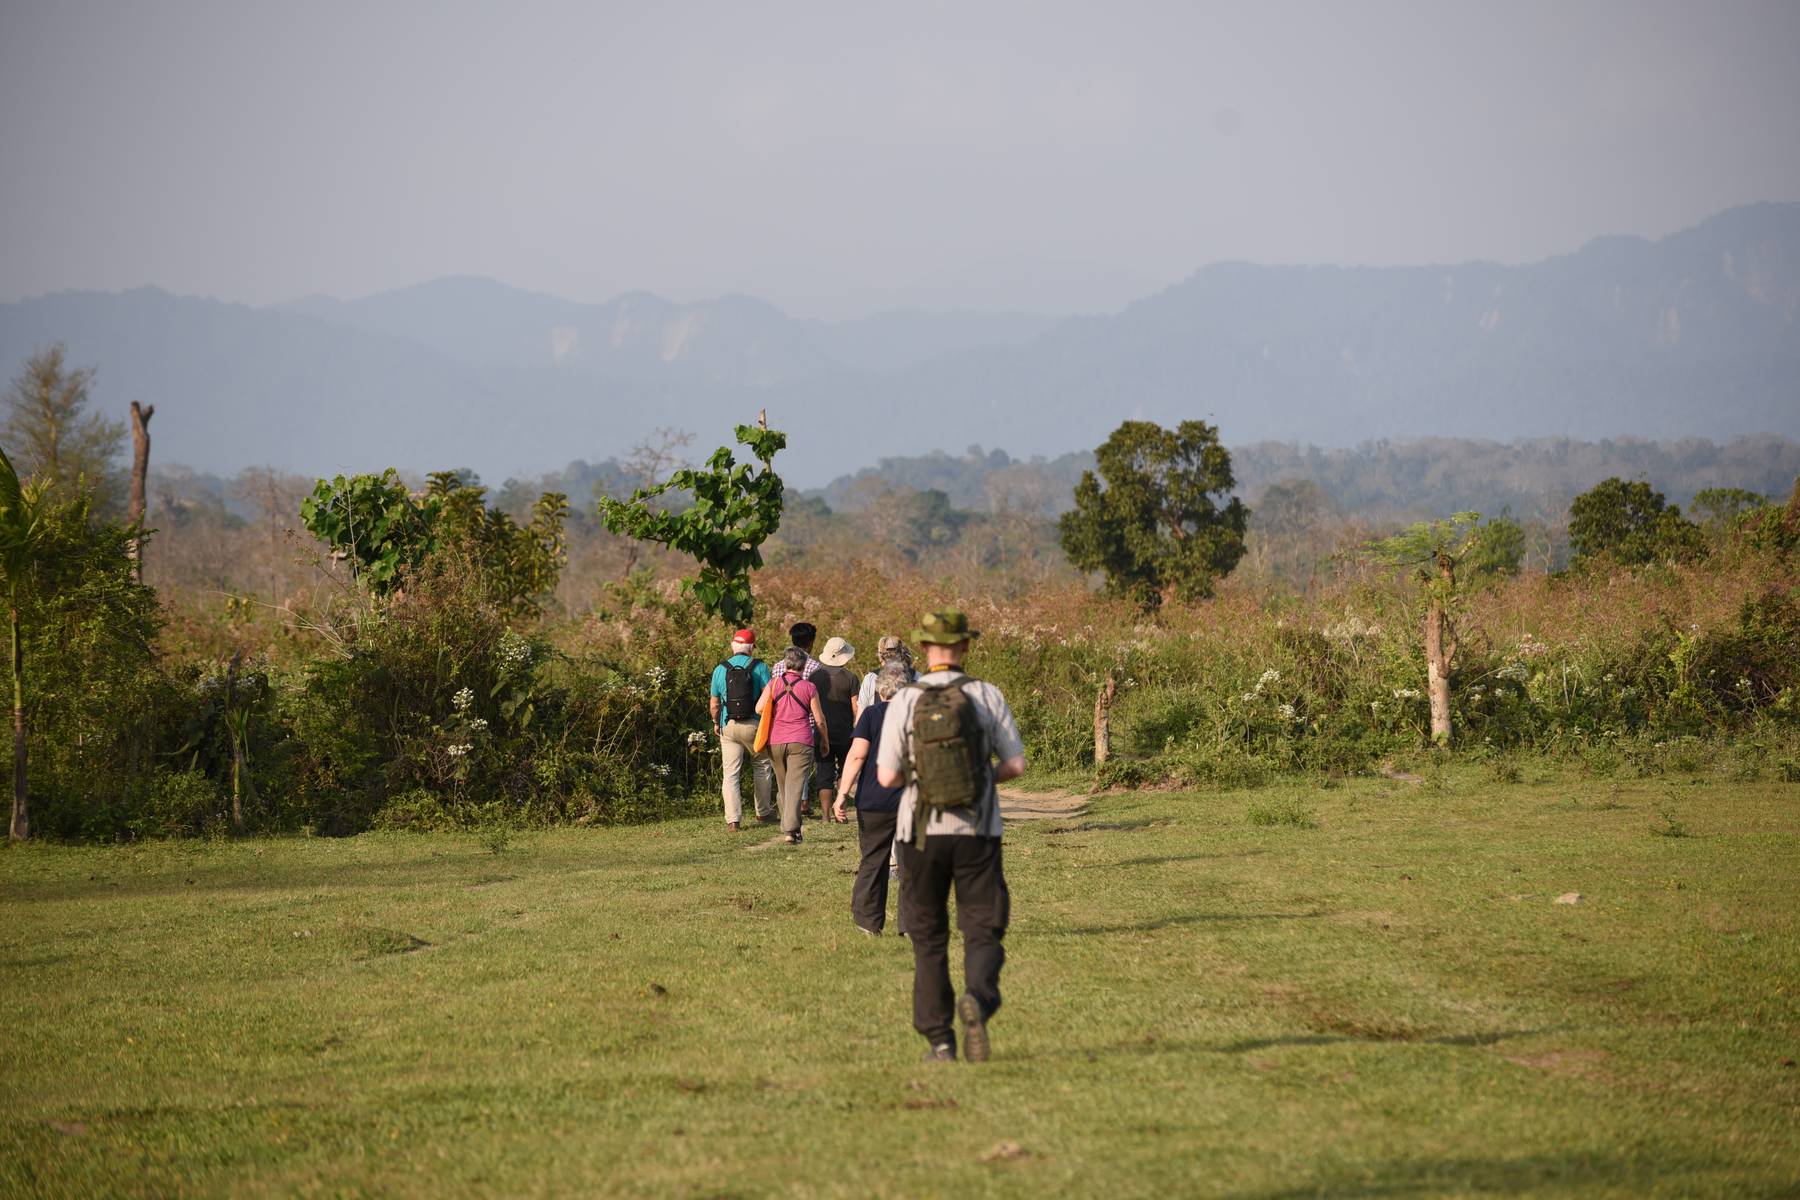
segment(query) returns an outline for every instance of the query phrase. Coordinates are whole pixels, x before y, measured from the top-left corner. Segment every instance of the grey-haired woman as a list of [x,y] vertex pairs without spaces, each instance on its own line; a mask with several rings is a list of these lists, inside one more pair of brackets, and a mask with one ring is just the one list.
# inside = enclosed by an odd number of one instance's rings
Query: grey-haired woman
[[910,649],[896,636],[889,635],[878,638],[876,667],[865,675],[861,682],[858,697],[858,712],[866,710],[876,701],[876,681],[882,667],[891,662],[902,662],[907,670],[908,676],[905,682],[910,683],[917,679],[917,674]]
[[[875,674],[875,702],[862,710],[854,730],[843,778],[855,781],[860,860],[852,892],[852,916],[857,926],[870,936],[880,935],[885,925],[890,862],[901,789],[883,787],[877,778],[875,755],[891,697],[912,682],[913,672],[908,662],[888,661]],[[843,819],[842,794],[837,802],[837,815]]]
[[816,765],[815,751],[829,754],[829,738],[816,686],[801,677],[808,655],[804,649],[790,646],[784,654],[785,672],[771,679],[756,707],[758,713],[771,710],[768,748],[778,790],[781,825],[786,843],[797,844],[801,841],[801,812]]

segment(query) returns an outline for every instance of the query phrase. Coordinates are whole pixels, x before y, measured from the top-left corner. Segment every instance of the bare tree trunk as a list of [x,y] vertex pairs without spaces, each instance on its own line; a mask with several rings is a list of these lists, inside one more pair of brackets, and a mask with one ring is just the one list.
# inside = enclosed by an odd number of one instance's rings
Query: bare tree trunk
[[[130,406],[133,443],[133,462],[130,476],[126,520],[129,526],[140,525],[146,516],[146,482],[150,448],[149,422],[154,413],[155,405],[142,406],[135,399]],[[141,537],[132,537],[127,548],[136,579],[141,583],[143,574]]]
[[234,832],[241,833],[243,829],[243,814],[241,792],[244,769],[241,746],[239,741],[234,735],[232,743],[231,786],[232,821]]
[[13,730],[14,752],[13,777],[13,805],[9,835],[15,840],[26,840],[29,836],[29,807],[27,785],[27,746],[23,699],[22,662],[22,647],[19,635],[19,615],[15,598],[9,607],[11,634],[11,652],[13,695]]
[[226,700],[227,728],[231,751],[231,809],[233,831],[241,833],[243,826],[241,791],[242,765],[239,739],[235,724],[230,718],[233,712],[233,704],[235,697],[235,677],[238,660],[234,654],[227,675]]
[[281,560],[281,509],[274,469],[267,466],[264,470],[264,487],[263,504],[265,517],[269,527],[269,604],[278,606],[282,605],[284,600],[280,584]]
[[1444,597],[1433,596],[1428,606],[1424,634],[1428,673],[1427,679],[1432,742],[1436,745],[1447,748],[1451,741],[1450,673],[1456,649],[1456,641],[1446,605],[1453,583],[1453,565],[1440,553],[1438,566],[1444,589]]
[[244,745],[248,731],[247,723],[240,729],[236,716],[236,691],[237,673],[244,651],[235,652],[228,666],[225,694],[226,725],[231,746],[231,793],[232,821],[234,832],[242,833],[243,827],[242,788],[247,784]]
[[1110,711],[1116,699],[1120,680],[1120,669],[1115,667],[1109,673],[1097,696],[1094,715],[1094,758],[1096,766],[1106,763],[1111,757],[1110,722]]

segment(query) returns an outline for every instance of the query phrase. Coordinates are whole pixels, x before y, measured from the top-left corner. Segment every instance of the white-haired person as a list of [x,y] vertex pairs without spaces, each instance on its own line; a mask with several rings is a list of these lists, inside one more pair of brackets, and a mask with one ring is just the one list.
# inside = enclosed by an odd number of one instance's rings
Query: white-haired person
[[723,778],[722,795],[728,831],[738,832],[742,819],[742,779],[747,769],[752,775],[757,820],[766,825],[776,822],[773,773],[768,755],[755,753],[754,745],[759,723],[756,702],[770,682],[771,673],[768,665],[755,657],[755,632],[750,628],[736,630],[730,646],[730,655],[715,667],[710,682],[709,705],[720,742]]
[[899,637],[885,634],[877,641],[877,660],[873,668],[863,676],[858,693],[858,711],[866,709],[876,701],[877,678],[882,668],[890,662],[901,662],[907,670],[907,683],[915,682],[917,673],[911,651]]
[[[876,702],[878,675],[889,663],[897,663],[904,667],[905,677],[902,687],[917,681],[918,674],[911,651],[900,637],[892,635],[883,635],[877,641],[877,667],[865,674],[861,683],[858,698],[859,712],[866,710]],[[889,880],[897,882],[901,876],[897,850],[890,850],[889,867]],[[897,931],[903,935],[905,931],[903,921]]]

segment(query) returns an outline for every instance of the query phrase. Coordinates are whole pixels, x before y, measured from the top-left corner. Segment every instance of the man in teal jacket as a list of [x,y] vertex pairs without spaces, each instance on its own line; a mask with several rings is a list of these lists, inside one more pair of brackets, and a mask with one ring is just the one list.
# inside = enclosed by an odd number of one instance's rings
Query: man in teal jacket
[[755,635],[752,629],[739,629],[733,637],[730,656],[713,669],[709,705],[720,741],[723,772],[723,799],[728,830],[736,833],[741,827],[742,814],[741,779],[747,764],[754,774],[754,793],[758,820],[766,825],[777,820],[773,802],[773,769],[767,754],[755,754],[754,745],[759,721],[754,705],[771,680],[770,666],[754,657]]

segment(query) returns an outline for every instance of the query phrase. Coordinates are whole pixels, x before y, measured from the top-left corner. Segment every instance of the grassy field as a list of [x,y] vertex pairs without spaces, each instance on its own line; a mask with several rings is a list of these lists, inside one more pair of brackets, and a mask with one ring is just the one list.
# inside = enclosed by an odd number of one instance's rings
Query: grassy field
[[1623,783],[1531,774],[1512,784],[1467,766],[1420,782],[1384,778],[1213,795],[1138,793],[1099,798],[1084,816],[1022,823],[1007,834],[1015,917],[991,1064],[924,1065],[910,1024],[908,943],[859,937],[847,916],[853,833],[815,827],[797,851],[705,821],[494,838],[400,835],[98,848],[31,846],[0,853],[0,958],[7,1014],[0,1024],[0,1190],[9,1195],[1104,1195],[1109,1196],[1800,1195],[1800,784],[1664,778]]

